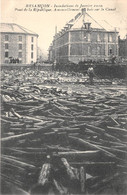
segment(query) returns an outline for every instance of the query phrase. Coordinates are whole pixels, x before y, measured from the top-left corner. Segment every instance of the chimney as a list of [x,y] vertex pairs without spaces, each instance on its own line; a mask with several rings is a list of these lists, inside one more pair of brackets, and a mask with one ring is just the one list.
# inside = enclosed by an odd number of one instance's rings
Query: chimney
[[55,36],[57,33],[57,26],[55,26]]
[[84,24],[85,20],[86,8],[83,8],[82,11],[83,18],[83,22]]

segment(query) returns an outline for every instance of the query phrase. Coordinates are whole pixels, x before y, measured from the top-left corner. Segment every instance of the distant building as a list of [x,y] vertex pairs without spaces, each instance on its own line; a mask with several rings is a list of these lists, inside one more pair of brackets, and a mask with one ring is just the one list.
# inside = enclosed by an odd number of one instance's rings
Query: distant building
[[122,40],[119,36],[119,56],[123,58],[127,58],[127,34],[126,37],[123,39]]
[[0,58],[1,64],[8,63],[15,63],[30,64],[36,62],[37,58],[37,44],[38,34],[35,33],[17,24],[11,23],[2,23],[0,24],[1,42],[1,60]]
[[107,60],[113,56],[118,56],[118,33],[115,29],[111,29],[111,26],[107,24],[109,23],[103,22],[103,23],[106,28],[101,25],[92,18],[89,14],[85,12],[85,9],[83,9],[82,12],[78,13],[73,19],[69,21],[61,31],[55,34],[52,44],[49,49],[49,61],[66,62],[70,61],[71,62],[77,63],[81,61],[86,61],[91,60],[95,61],[100,60]]
[[[49,51],[48,56],[48,61],[51,62],[53,61],[53,48],[52,44],[51,44],[48,51]],[[54,55],[54,57],[55,57],[55,56]]]

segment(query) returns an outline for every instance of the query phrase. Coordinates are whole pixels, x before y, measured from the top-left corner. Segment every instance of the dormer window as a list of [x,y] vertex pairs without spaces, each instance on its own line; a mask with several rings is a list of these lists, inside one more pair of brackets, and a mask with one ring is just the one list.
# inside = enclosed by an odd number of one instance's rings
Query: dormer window
[[69,29],[70,28],[74,25],[72,24],[67,24]]
[[91,23],[84,23],[83,25],[85,29],[90,29]]

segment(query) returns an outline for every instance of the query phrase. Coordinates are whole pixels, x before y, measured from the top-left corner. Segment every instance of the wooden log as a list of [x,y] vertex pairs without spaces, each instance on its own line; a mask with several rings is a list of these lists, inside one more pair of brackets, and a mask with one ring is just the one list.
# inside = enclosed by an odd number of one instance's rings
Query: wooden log
[[73,102],[72,100],[70,101],[65,100],[61,99],[60,99],[56,101],[59,101],[57,102],[63,104],[68,107],[73,107],[79,109],[88,109],[92,108],[92,106],[88,106],[83,104],[81,104],[77,102]]
[[121,143],[121,140],[114,136],[109,134],[110,133],[104,133],[103,138],[104,136],[106,140],[107,137],[108,140],[117,142]]
[[29,193],[23,189],[18,187],[15,185],[12,186],[13,193],[19,195],[17,194],[29,195]]
[[[100,134],[88,128],[85,128],[84,133],[85,135],[94,136],[95,136],[95,135],[100,137]],[[82,131],[82,133],[83,133],[83,132]]]
[[116,156],[110,152],[107,151],[103,149],[99,146],[97,146],[94,144],[92,144],[89,142],[80,138],[79,138],[72,136],[68,136],[70,140],[75,141],[73,142],[78,143],[85,147],[89,147],[90,149],[94,149],[102,151],[109,156],[116,158]]
[[55,194],[54,191],[53,187],[55,187],[51,184],[53,183],[47,182],[43,185],[38,183],[32,186],[30,190],[29,191],[29,195],[44,195],[51,194]]
[[[11,163],[13,162],[7,162],[3,160],[1,162],[1,168],[3,173],[5,168],[5,170],[9,169],[10,170],[11,167],[13,170],[16,169],[14,170],[22,173],[26,171],[26,167],[22,167],[18,165],[14,164]],[[8,171],[8,172],[9,172],[10,171]]]
[[120,124],[111,116],[108,117],[112,120],[112,121],[114,125],[120,126]]
[[71,110],[71,109],[65,106],[64,106],[56,101],[54,101],[55,105],[59,106],[61,108],[66,111],[70,112]]
[[12,123],[14,122],[6,120],[2,118],[0,119],[1,123],[5,123],[6,125],[6,123],[10,124],[14,124]]
[[69,177],[70,180],[76,180],[77,178],[77,176],[74,172],[72,168],[69,164],[65,158],[61,158],[61,160],[65,168],[66,172]]
[[29,109],[29,113],[32,112],[42,111],[45,110],[45,104],[44,104],[40,106],[31,107],[33,108]]
[[122,114],[124,113],[120,114],[117,114],[118,117],[127,117],[127,114]]
[[57,191],[56,194],[64,195],[68,194],[68,189],[61,184],[57,181],[54,179],[53,178],[53,182]]
[[20,132],[25,133],[23,132],[27,130],[25,128],[17,127],[18,128],[14,127],[9,127],[11,128],[7,131],[12,132]]
[[20,105],[19,102],[7,102],[4,104],[8,106],[7,107],[13,108],[12,107],[16,109],[20,109],[23,110],[24,108],[24,110],[33,108],[33,106],[24,105]]
[[120,140],[120,142],[116,141],[112,141],[104,140],[103,138],[101,139],[100,137],[100,141],[103,145],[107,146],[106,145],[110,147],[117,146],[126,147],[125,143],[124,145]]
[[75,117],[77,121],[78,120],[82,120],[80,121],[84,120],[82,121],[86,120],[85,121],[93,120],[97,120],[99,118],[97,116],[93,116],[89,115],[90,116],[84,116],[80,115]]
[[[99,144],[99,147],[107,150],[107,151],[111,151],[113,153],[117,155],[118,154],[119,155],[123,155],[125,158],[125,154],[127,157],[127,151],[118,149],[117,148],[113,148],[109,147],[111,148],[104,146],[100,146]],[[98,145],[97,144],[97,146],[98,146]],[[121,158],[121,160],[122,160],[122,159]]]
[[11,136],[3,138],[1,138],[1,142],[5,142],[9,141],[18,140],[21,138],[28,137],[34,134],[32,133],[34,132],[28,132],[30,133],[25,133],[18,135]]
[[80,169],[80,180],[81,188],[81,192],[84,193],[86,192],[86,173],[85,168],[81,166]]
[[100,187],[105,185],[113,180],[119,176],[119,173],[115,173],[113,176],[109,176],[101,180],[95,184],[91,186],[92,189],[96,189],[100,188]]
[[53,128],[56,127],[57,123],[55,122],[49,122],[51,123],[46,123],[48,124],[41,127],[40,126],[36,132],[38,133],[36,134],[41,133],[39,134],[46,132],[47,132],[47,128],[48,130]]
[[24,128],[25,127],[25,123],[21,123],[17,122],[18,123],[12,123],[11,122],[10,127],[15,128]]
[[40,119],[35,117],[25,116],[20,115],[16,112],[15,112],[13,108],[11,110],[14,115],[20,119],[29,119],[34,121],[35,122],[44,122]]
[[20,161],[13,158],[11,157],[13,156],[3,155],[2,155],[1,159],[4,161],[14,164],[21,167],[26,167],[35,169],[36,167],[33,165]]
[[47,124],[53,122],[51,121],[47,121],[49,120],[45,121],[34,123],[34,127],[39,127]]
[[11,110],[12,114],[20,119],[23,117],[20,115],[16,112],[15,112],[13,108],[11,108]]
[[127,133],[127,130],[122,128],[115,127],[109,126],[107,126],[108,131],[109,130],[116,131],[118,133]]
[[[50,150],[54,152],[59,151],[57,152],[62,151],[70,151],[68,152],[73,151],[77,151],[73,149],[68,147],[56,146],[58,145],[54,146],[48,145],[46,146],[48,150]],[[54,156],[54,153],[53,154]],[[55,153],[55,155],[56,155],[56,154]]]
[[10,122],[14,122],[12,121],[17,122],[18,118],[16,117],[8,117],[3,115],[0,117],[3,117],[1,118]]
[[15,157],[16,154],[24,156],[22,155],[27,154],[29,153],[27,152],[26,151],[26,147],[24,151],[22,148],[5,147],[3,148],[3,152],[1,153],[9,155],[11,153],[12,155],[13,153]]
[[86,124],[85,122],[84,126],[85,124],[85,127],[92,129],[92,130],[97,132],[100,133],[104,133],[105,131],[105,129],[92,125]]
[[81,134],[77,133],[68,133],[69,136],[77,136],[77,137]]
[[119,110],[116,111],[116,115],[117,113],[119,117],[119,114],[122,114],[122,116],[124,112],[125,114],[126,110],[125,106],[120,108],[119,106]]
[[54,120],[58,119],[56,120],[60,119],[58,120],[65,119],[63,120],[68,119],[66,120],[70,119],[69,120],[71,119],[72,120],[75,118],[72,116],[67,117],[69,116],[64,116],[60,115],[62,116],[58,115],[60,116],[56,115],[52,115],[54,116],[50,116],[47,118]]
[[127,173],[127,168],[126,161],[124,165],[122,162],[122,165],[120,164],[117,165],[117,170],[119,170],[121,172]]
[[84,157],[85,158],[90,157],[94,156],[93,157],[98,154],[99,150],[96,150],[92,151],[72,151],[62,152],[58,152],[58,155],[61,157],[73,159],[79,157],[82,159]]
[[19,181],[17,178],[16,180],[14,176],[12,176],[10,177],[5,174],[1,173],[1,179],[5,181],[3,182],[7,182],[8,184],[12,183],[10,184],[16,184],[14,185],[22,187],[23,185],[23,181]]
[[56,110],[57,111],[61,114],[68,116],[68,115],[71,116],[71,114],[70,114],[63,109],[54,104],[53,105],[53,106]]
[[38,182],[39,184],[44,185],[49,182],[49,181],[51,178],[50,179],[51,175],[51,164],[50,163],[46,163],[44,164],[43,164],[39,177]]
[[49,101],[47,98],[41,97],[36,97],[36,96],[31,94],[31,98],[32,97],[36,100],[47,103],[48,105]]
[[86,165],[90,166],[94,166],[97,165],[102,166],[107,165],[111,166],[112,164],[113,166],[116,165],[116,162],[100,162],[86,161],[78,162],[72,161],[74,162],[70,162],[69,161],[70,165],[75,166],[88,166]]
[[27,116],[23,116],[23,119],[33,120],[35,122],[42,122],[44,121],[36,117]]
[[80,129],[78,128],[64,127],[61,127],[57,128],[51,128],[56,132],[60,132],[64,131],[69,132],[75,132],[75,131],[79,132]]

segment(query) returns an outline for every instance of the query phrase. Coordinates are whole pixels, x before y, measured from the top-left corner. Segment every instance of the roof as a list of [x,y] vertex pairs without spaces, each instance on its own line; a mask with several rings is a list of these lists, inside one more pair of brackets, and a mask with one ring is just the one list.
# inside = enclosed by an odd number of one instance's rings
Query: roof
[[91,28],[99,29],[103,29],[104,31],[104,28],[97,22],[89,15],[88,15],[86,12],[84,17],[82,13],[76,20],[75,19],[73,25],[71,29],[82,28],[83,24],[83,19],[85,23],[91,23]]
[[38,34],[27,29],[17,24],[13,23],[1,23],[0,26],[0,32],[3,33],[13,33],[26,34],[38,36]]
[[94,31],[94,29],[96,30],[111,31],[115,31],[115,28],[112,26],[107,22],[103,20],[104,21],[97,21],[91,16],[87,13],[83,11],[79,13],[76,16],[68,22],[65,27],[69,25],[71,25],[71,26],[70,30],[79,29],[81,29],[83,27],[83,23],[91,23],[91,27]]

